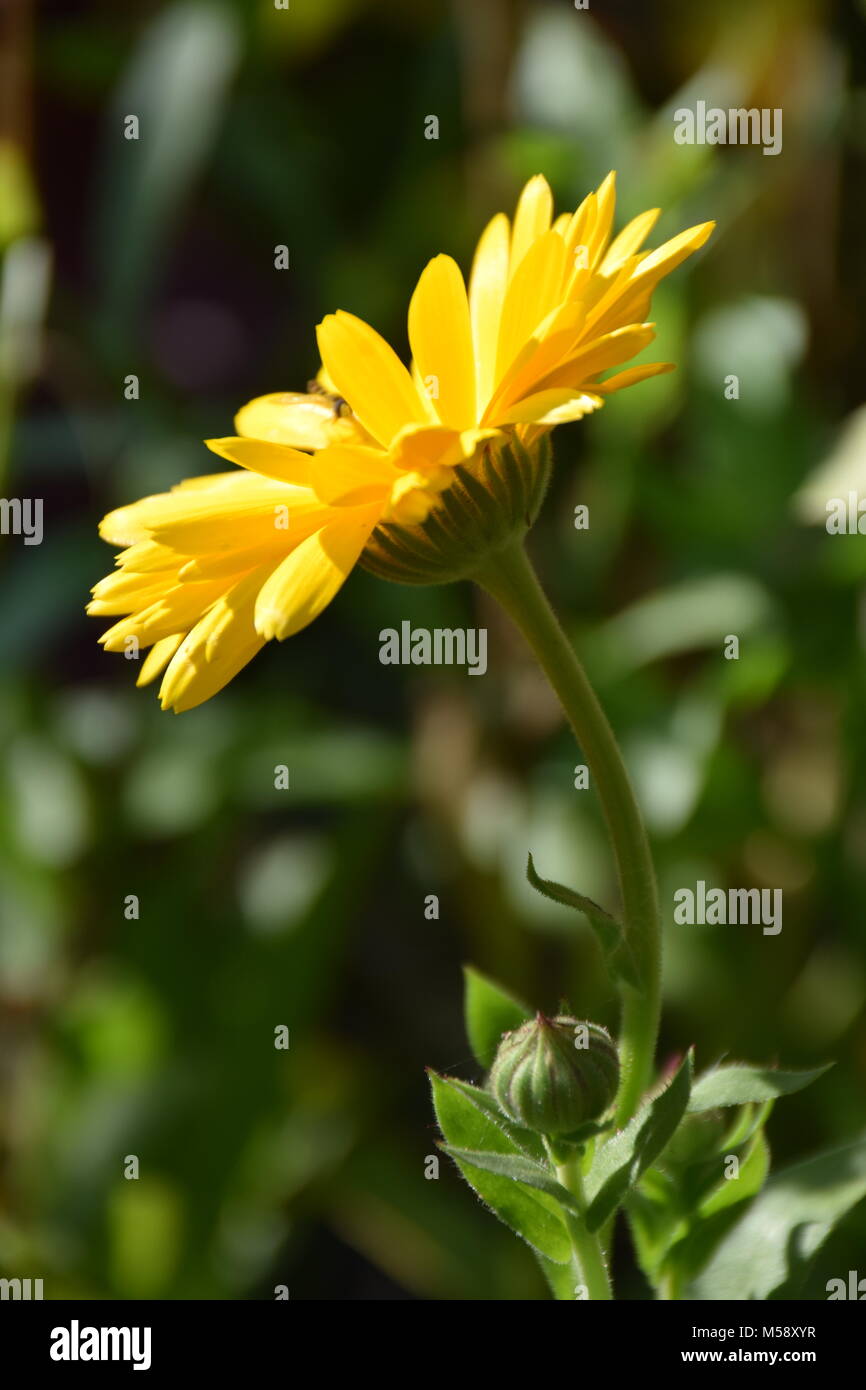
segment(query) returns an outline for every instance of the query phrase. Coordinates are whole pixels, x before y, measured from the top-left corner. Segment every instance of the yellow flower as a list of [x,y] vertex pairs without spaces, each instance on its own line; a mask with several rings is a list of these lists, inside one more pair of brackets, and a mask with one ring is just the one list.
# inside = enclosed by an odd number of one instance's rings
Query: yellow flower
[[[88,612],[121,618],[101,639],[108,651],[151,648],[137,682],[144,685],[162,673],[161,704],[179,711],[194,707],[221,689],[270,638],[284,639],[305,627],[328,605],[358,560],[386,574],[393,554],[435,541],[438,567],[418,570],[447,578],[469,570],[475,548],[492,541],[497,506],[516,528],[539,501],[537,440],[555,424],[580,418],[621,388],[672,368],[656,362],[602,377],[653,341],[653,326],[645,321],[657,282],[708,239],[713,223],[692,227],[651,253],[641,249],[658,216],[657,209],[638,216],[611,242],[615,197],[613,174],[577,210],[553,220],[551,191],[541,175],[528,181],[511,224],[503,213],[493,218],[479,241],[467,290],[456,262],[438,255],[425,267],[411,300],[408,317],[411,370],[370,326],[345,311],[327,317],[317,330],[323,368],[309,393],[260,396],[238,412],[235,437],[207,441],[209,449],[245,470],[196,479],[108,514],[100,527],[103,538],[122,548],[115,572],[95,586]],[[461,567],[441,544],[447,533],[459,552],[462,520],[479,516],[479,484],[489,500],[491,523],[466,535]]]

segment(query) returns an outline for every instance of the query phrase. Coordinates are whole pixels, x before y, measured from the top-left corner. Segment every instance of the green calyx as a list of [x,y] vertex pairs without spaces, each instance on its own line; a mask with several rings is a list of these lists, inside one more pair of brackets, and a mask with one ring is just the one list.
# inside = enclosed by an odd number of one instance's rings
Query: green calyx
[[619,1062],[616,1047],[605,1028],[564,1015],[548,1018],[539,1013],[535,1019],[504,1035],[490,1073],[488,1087],[504,1114],[521,1126],[549,1136],[569,1136],[604,1113],[614,1100],[619,1080]]
[[513,437],[505,447],[485,443],[468,463],[454,467],[452,483],[439,495],[426,521],[417,525],[383,523],[376,528],[361,557],[361,566],[382,579],[405,584],[439,584],[472,577],[496,551],[523,537],[536,518],[549,480],[551,452],[548,436],[529,450]]

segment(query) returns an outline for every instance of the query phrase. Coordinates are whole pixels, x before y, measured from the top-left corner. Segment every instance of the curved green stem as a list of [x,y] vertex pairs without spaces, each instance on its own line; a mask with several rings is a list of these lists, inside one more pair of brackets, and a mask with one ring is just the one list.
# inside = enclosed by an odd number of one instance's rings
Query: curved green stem
[[516,541],[487,560],[475,578],[502,606],[528,642],[560,700],[585,757],[604,812],[616,859],[624,915],[623,928],[643,987],[639,990],[624,985],[620,1035],[621,1079],[615,1119],[620,1127],[633,1115],[650,1080],[659,1024],[661,980],[661,929],[656,881],[645,828],[616,738],[579,661],[550,606],[521,543]]
[[[564,1209],[563,1214],[582,1281],[586,1289],[589,1301],[611,1301],[613,1297],[610,1280],[599,1238],[588,1230],[583,1220]],[[564,1164],[556,1167],[556,1175],[559,1181],[576,1199],[582,1210],[585,1204],[579,1155]]]

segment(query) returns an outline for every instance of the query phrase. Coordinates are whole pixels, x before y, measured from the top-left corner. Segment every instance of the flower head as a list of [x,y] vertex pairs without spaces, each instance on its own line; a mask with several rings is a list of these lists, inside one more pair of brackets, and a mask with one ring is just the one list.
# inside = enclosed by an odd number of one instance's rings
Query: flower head
[[481,549],[502,543],[531,520],[544,488],[544,456],[537,442],[552,426],[596,410],[614,392],[672,367],[656,362],[614,372],[653,340],[653,326],[645,321],[655,285],[709,237],[713,223],[692,227],[651,253],[641,250],[659,212],[644,212],[611,241],[615,198],[613,174],[572,213],[553,218],[550,188],[541,175],[528,181],[511,224],[503,213],[493,218],[479,241],[467,289],[456,261],[439,255],[425,267],[411,299],[408,316],[410,369],[372,327],[345,311],[327,316],[317,331],[323,369],[307,393],[257,397],[238,412],[235,436],[207,441],[212,451],[245,470],[190,480],[171,491],[113,511],[102,522],[101,535],[121,548],[117,571],[96,585],[88,612],[121,619],[101,638],[108,651],[150,647],[138,684],[164,673],[160,691],[163,707],[190,709],[221,689],[267,640],[296,634],[323,610],[358,561],[388,577],[428,582],[470,574]]

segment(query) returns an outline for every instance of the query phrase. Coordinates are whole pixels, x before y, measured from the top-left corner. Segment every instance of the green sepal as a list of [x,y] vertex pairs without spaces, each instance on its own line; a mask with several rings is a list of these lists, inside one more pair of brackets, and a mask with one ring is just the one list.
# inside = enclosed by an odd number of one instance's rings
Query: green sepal
[[531,852],[528,856],[526,875],[530,885],[544,896],[562,905],[572,908],[584,915],[598,938],[608,969],[613,977],[620,979],[635,989],[642,988],[640,977],[622,927],[605,909],[591,899],[555,881],[541,878],[536,871]]
[[518,1027],[532,1016],[530,1011],[518,1000],[473,967],[464,965],[464,1010],[466,1031],[474,1055],[482,1068],[490,1069],[503,1034]]

